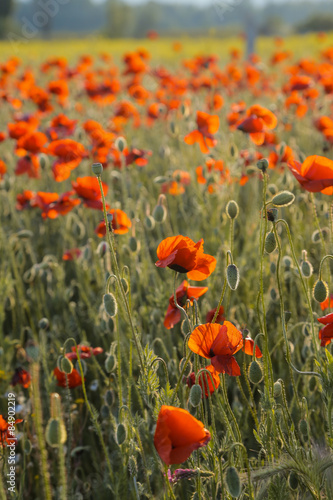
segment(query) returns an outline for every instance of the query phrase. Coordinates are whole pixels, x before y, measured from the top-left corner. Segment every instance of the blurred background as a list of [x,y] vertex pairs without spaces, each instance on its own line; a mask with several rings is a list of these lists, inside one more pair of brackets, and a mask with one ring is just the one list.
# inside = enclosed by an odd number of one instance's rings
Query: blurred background
[[164,36],[178,37],[187,36],[192,37],[211,35],[222,37],[234,36],[248,30],[249,26],[259,35],[285,36],[298,33],[329,31],[333,30],[333,0],[215,0],[176,0],[151,1],[137,0],[0,0],[0,35],[2,39],[18,36],[45,38],[83,38],[94,34],[114,38],[136,38]]

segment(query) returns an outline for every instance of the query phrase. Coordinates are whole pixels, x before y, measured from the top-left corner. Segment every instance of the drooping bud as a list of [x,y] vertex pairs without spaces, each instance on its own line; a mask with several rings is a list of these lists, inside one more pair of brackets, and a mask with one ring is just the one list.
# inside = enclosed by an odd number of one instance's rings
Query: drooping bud
[[116,441],[118,445],[122,445],[125,442],[127,435],[126,427],[121,423],[119,424],[118,425],[116,431]]
[[153,230],[155,226],[155,218],[150,215],[148,215],[145,217],[144,224],[147,230]]
[[258,384],[262,381],[263,377],[263,371],[261,365],[255,360],[253,361],[252,361],[249,367],[248,374],[250,381],[254,384]]
[[115,146],[116,148],[119,152],[123,152],[126,147],[126,139],[123,137],[118,137],[115,142]]
[[327,283],[321,280],[317,280],[313,288],[313,296],[316,301],[320,303],[325,301],[327,299],[329,290],[328,287]]
[[282,392],[282,386],[279,380],[275,382],[273,388],[273,394],[274,398],[277,398],[281,396]]
[[236,498],[240,495],[241,491],[241,484],[237,469],[232,466],[227,468],[226,475],[226,482],[227,488],[231,496]]
[[289,476],[288,480],[289,486],[293,491],[296,491],[298,487],[299,484],[297,474],[293,471],[292,471]]
[[199,384],[194,384],[191,388],[189,397],[191,405],[195,407],[199,406],[200,403],[202,399],[202,390]]
[[111,373],[115,368],[116,364],[116,358],[111,354],[109,354],[105,361],[105,368],[107,372],[107,373]]
[[66,357],[62,357],[60,364],[61,368],[61,371],[67,374],[68,374],[72,373],[73,369],[73,365],[71,361]]
[[226,271],[227,282],[231,290],[236,290],[238,286],[239,282],[239,274],[238,267],[233,264],[229,264]]
[[105,310],[107,314],[111,317],[117,316],[118,308],[117,302],[113,294],[109,293],[108,293],[103,296],[103,301]]
[[235,219],[238,217],[239,211],[239,207],[236,201],[232,200],[230,201],[229,201],[226,208],[226,212],[229,218],[231,219]]
[[305,419],[301,419],[299,423],[299,429],[301,433],[304,437],[307,437],[308,435],[308,424],[306,420]]
[[301,264],[301,272],[304,278],[310,278],[313,272],[313,268],[310,262],[306,260],[303,260]]
[[125,293],[126,294],[127,294],[129,290],[129,286],[128,282],[125,278],[121,278],[121,280],[120,280]]
[[277,244],[276,241],[275,235],[273,232],[269,232],[266,236],[265,240],[265,244],[264,246],[265,250],[268,254],[272,253],[275,249]]
[[285,190],[275,195],[272,200],[272,204],[275,206],[281,207],[285,207],[290,205],[294,202],[295,198],[295,195],[289,191]]
[[106,242],[105,241],[101,241],[98,246],[96,251],[97,255],[101,258],[103,258],[108,250],[108,246]]
[[156,222],[161,223],[165,221],[167,213],[166,208],[162,205],[156,205],[156,206],[153,211],[152,215]]

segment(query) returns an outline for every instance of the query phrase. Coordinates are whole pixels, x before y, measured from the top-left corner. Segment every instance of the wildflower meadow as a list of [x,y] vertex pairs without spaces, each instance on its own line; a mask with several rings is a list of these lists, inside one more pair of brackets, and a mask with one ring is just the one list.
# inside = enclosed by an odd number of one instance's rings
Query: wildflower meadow
[[[123,47],[103,45],[67,52],[65,44],[45,43],[38,54],[36,41],[13,56],[4,43],[0,67],[0,500],[182,499],[187,500],[282,500],[333,499],[333,262],[333,38],[328,33],[310,37],[260,40],[259,51],[246,59],[244,41],[226,42],[223,52],[211,50],[209,40],[203,43],[175,40],[126,41]],[[164,42],[163,56],[157,54]]]

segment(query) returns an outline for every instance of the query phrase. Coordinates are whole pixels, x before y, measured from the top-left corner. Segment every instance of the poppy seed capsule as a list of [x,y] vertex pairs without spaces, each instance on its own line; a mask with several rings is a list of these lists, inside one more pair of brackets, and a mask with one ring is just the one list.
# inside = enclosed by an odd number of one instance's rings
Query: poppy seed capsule
[[191,330],[190,324],[188,319],[184,319],[181,324],[181,330],[183,334],[183,335],[187,335]]
[[152,215],[156,222],[161,223],[165,221],[167,214],[166,208],[162,205],[156,205],[156,206],[153,211]]
[[126,139],[123,137],[118,137],[115,142],[115,146],[119,152],[123,152],[126,146]]
[[265,158],[263,158],[258,161],[256,165],[259,170],[261,170],[264,174],[267,171],[269,164],[268,160]]
[[302,261],[301,266],[301,271],[302,275],[306,278],[310,278],[313,272],[313,268],[310,262],[308,261]]
[[296,473],[292,471],[289,476],[288,480],[289,486],[293,491],[297,490],[298,486],[298,478]]
[[239,273],[238,269],[234,264],[230,264],[227,268],[226,273],[227,281],[229,286],[232,290],[236,290],[238,286],[239,282]]
[[66,429],[64,424],[61,419],[55,418],[51,418],[48,423],[45,434],[46,442],[52,447],[57,448],[66,441],[67,437]]
[[113,294],[109,293],[105,294],[104,293],[103,299],[104,307],[107,314],[111,317],[113,317],[117,315],[118,309],[117,302]]
[[230,201],[229,201],[226,208],[226,212],[228,216],[230,219],[234,219],[238,217],[239,211],[239,207],[236,201],[232,200]]
[[199,406],[200,403],[202,399],[202,390],[199,384],[194,384],[191,388],[189,397],[191,405],[195,407]]
[[282,392],[282,386],[280,382],[278,381],[277,380],[274,384],[273,389],[273,394],[274,398],[277,398],[281,396]]
[[273,252],[275,249],[277,244],[276,241],[275,235],[273,232],[269,232],[266,236],[265,243],[264,247],[266,252],[269,254]]
[[241,485],[240,480],[237,469],[232,466],[227,468],[226,475],[226,480],[227,488],[229,492],[232,497],[237,497],[240,495],[241,491]]
[[106,358],[105,363],[105,368],[107,372],[107,373],[111,373],[114,369],[116,365],[116,361],[115,357],[111,354]]
[[101,175],[103,171],[103,167],[101,163],[94,163],[92,166],[92,170],[94,174],[98,177],[101,176]]
[[122,445],[125,442],[127,435],[126,427],[121,423],[119,424],[118,424],[116,432],[116,441],[118,445]]
[[272,204],[275,206],[281,207],[285,207],[290,205],[294,202],[295,198],[295,195],[289,191],[285,191],[287,190],[281,192],[274,196],[272,200]]
[[313,296],[316,301],[320,303],[325,301],[327,299],[328,295],[328,287],[327,283],[321,280],[317,280],[313,288]]
[[134,253],[138,251],[140,247],[140,242],[133,236],[131,236],[129,240],[129,246],[130,250]]
[[49,320],[47,318],[43,318],[39,321],[38,325],[39,329],[44,330],[46,330],[49,326]]
[[262,381],[263,377],[263,373],[261,365],[256,361],[252,361],[249,367],[248,374],[249,380],[254,384],[258,384]]
[[61,371],[67,374],[67,375],[72,373],[73,369],[73,365],[71,361],[67,357],[63,357],[60,362]]

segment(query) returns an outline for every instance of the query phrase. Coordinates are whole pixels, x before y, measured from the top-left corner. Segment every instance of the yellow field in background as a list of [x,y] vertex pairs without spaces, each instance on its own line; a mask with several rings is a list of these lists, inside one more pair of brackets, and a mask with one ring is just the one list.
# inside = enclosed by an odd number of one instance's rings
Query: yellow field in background
[[[118,39],[114,40],[101,38],[97,36],[93,36],[83,39],[67,40],[26,40],[22,37],[18,40],[0,42],[0,60],[16,55],[26,61],[39,61],[51,56],[64,56],[70,60],[75,60],[77,56],[86,53],[93,56],[103,52],[107,52],[113,55],[116,60],[126,52],[143,46],[149,50],[154,60],[169,61],[175,61],[202,53],[207,54],[212,53],[216,54],[222,59],[227,57],[231,48],[245,49],[244,41],[240,37],[226,38],[220,38],[213,36],[202,38],[196,38],[184,37],[179,39],[161,38],[156,40],[142,39]],[[296,58],[303,57],[311,58],[316,56],[320,50],[333,44],[333,33],[329,33],[324,40],[319,40],[316,34],[290,36],[284,39],[283,49],[291,50]],[[256,52],[265,59],[276,49],[274,38],[264,37],[258,37],[256,45]],[[173,49],[173,44],[176,40],[182,44],[182,50],[176,54]]]

